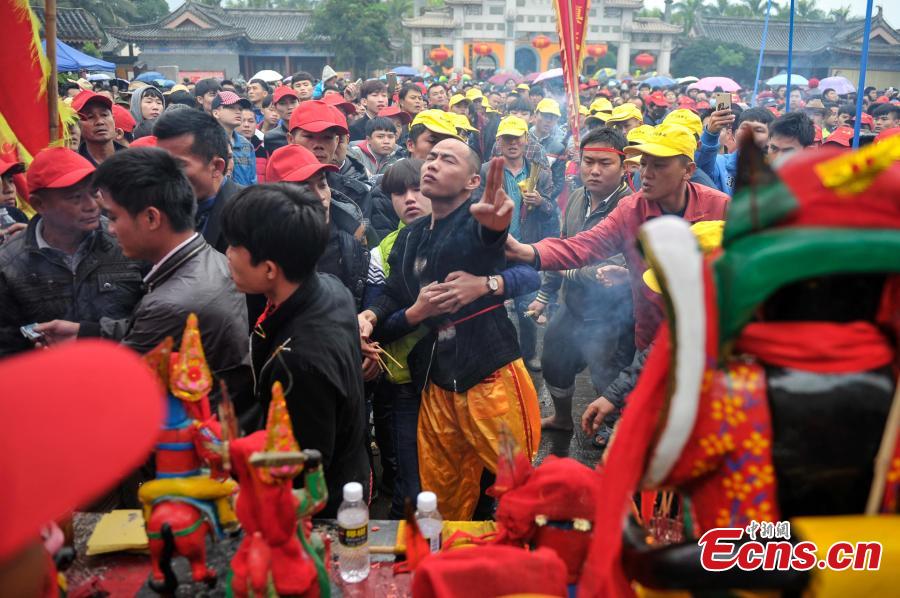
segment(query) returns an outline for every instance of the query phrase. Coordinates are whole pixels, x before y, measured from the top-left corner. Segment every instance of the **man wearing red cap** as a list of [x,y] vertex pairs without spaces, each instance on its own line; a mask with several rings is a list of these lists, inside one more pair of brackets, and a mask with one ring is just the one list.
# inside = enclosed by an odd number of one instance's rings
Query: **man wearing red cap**
[[300,100],[297,91],[287,86],[279,86],[275,91],[272,100],[272,104],[279,115],[280,121],[278,125],[265,133],[263,145],[269,156],[278,149],[288,144],[288,134],[289,130],[287,126],[295,109],[300,105]]
[[241,123],[241,114],[243,109],[251,109],[252,105],[249,101],[230,91],[220,91],[212,103],[212,114],[228,135],[231,144],[232,152],[233,168],[231,178],[239,185],[246,186],[256,184],[257,180],[256,167],[256,157],[251,143],[236,131]]
[[116,241],[101,227],[101,214],[96,195],[90,185],[94,167],[82,156],[66,148],[48,148],[38,153],[27,173],[30,202],[37,212],[25,231],[13,236],[0,249],[0,356],[28,349],[33,345],[19,330],[21,326],[58,319],[98,322],[101,317],[120,318],[128,316],[142,295],[140,264],[125,257]]
[[133,140],[133,133],[136,125],[136,121],[130,111],[115,103],[112,107],[113,116],[116,132],[116,142],[128,148]]
[[82,91],[72,100],[72,108],[79,114],[82,143],[78,152],[95,166],[99,165],[104,160],[126,147],[116,143],[116,128],[112,108],[112,102],[108,97],[89,91]]
[[646,105],[644,124],[655,125],[661,124],[670,106],[669,102],[662,91],[657,90],[644,97]]

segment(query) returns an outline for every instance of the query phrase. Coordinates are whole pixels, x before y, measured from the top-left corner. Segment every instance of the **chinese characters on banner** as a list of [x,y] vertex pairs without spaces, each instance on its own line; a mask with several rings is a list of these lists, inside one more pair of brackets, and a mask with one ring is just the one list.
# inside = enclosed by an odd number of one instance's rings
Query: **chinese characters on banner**
[[569,126],[576,148],[580,142],[578,125],[579,105],[579,72],[584,49],[584,43],[590,0],[554,0],[557,14],[557,27],[561,51],[560,55],[567,99]]

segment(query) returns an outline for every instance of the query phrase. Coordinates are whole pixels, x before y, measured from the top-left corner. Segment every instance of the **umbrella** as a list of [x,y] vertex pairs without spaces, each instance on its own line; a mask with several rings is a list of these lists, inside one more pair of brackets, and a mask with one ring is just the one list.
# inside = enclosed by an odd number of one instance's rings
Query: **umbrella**
[[[766,85],[772,86],[787,85],[787,73],[782,73],[766,81]],[[791,74],[791,84],[804,86],[808,85],[808,79],[797,74]]]
[[544,72],[537,76],[533,82],[538,83],[548,80],[561,77],[563,76],[563,68],[555,68]]
[[818,88],[823,91],[830,88],[835,90],[840,95],[844,95],[856,92],[856,88],[847,78],[840,76],[832,76],[820,80]]
[[158,79],[154,81],[154,82],[158,88],[171,88],[176,84],[175,81],[163,78],[162,79]]
[[605,67],[600,69],[593,75],[592,79],[603,80],[614,78],[616,75],[616,70],[610,67]]
[[154,71],[150,71],[139,74],[134,80],[150,83],[154,82],[157,80],[166,78],[161,73]]
[[87,77],[87,80],[92,82],[97,81],[109,81],[113,79],[111,75],[104,73],[95,73],[97,74],[92,74]]
[[398,66],[390,71],[399,76],[408,76],[412,77],[420,75],[419,74],[418,70],[410,66]]
[[[255,79],[260,79],[268,83],[273,82],[271,83],[277,82],[282,80],[282,76],[277,72],[273,70],[261,70],[251,77],[250,80]],[[159,78],[162,78],[161,74]]]
[[496,73],[488,79],[488,82],[493,85],[504,85],[508,80],[512,79],[516,84],[520,83],[523,79],[522,75],[516,71],[512,70]]
[[684,77],[681,77],[675,80],[679,85],[683,84],[688,84],[696,82],[700,80],[696,77],[692,76],[688,76]]
[[702,91],[712,92],[719,88],[723,91],[728,92],[733,92],[741,89],[740,85],[730,78],[724,77],[705,77],[690,85],[688,89],[698,89]]
[[651,86],[652,87],[666,87],[671,86],[676,84],[675,80],[668,77],[662,76],[654,76],[644,80],[643,83]]

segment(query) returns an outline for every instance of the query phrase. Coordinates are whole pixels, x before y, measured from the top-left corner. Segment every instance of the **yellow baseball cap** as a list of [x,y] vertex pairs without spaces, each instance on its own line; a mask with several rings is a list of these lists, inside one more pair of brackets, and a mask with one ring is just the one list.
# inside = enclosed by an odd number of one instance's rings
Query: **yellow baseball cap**
[[610,113],[614,109],[609,99],[605,97],[597,97],[590,105],[590,112],[605,112]]
[[418,113],[412,121],[410,125],[411,127],[419,124],[423,125],[432,132],[442,135],[450,136],[458,139],[462,139],[459,134],[454,123],[448,117],[447,113],[437,109],[428,109]]
[[190,91],[186,85],[180,84],[176,84],[168,91],[162,93],[167,96],[179,91],[188,92]]
[[471,101],[467,97],[462,94],[454,94],[449,101],[449,106],[453,106],[459,103],[466,101]]
[[589,116],[590,112],[588,108],[583,105],[579,105],[579,114],[585,116]]
[[483,93],[480,89],[476,87],[472,87],[466,91],[465,96],[466,99],[474,101],[475,100],[483,97]]
[[463,129],[469,131],[478,131],[478,129],[472,126],[469,120],[465,115],[448,112],[444,112],[445,116],[452,122],[456,129]]
[[526,83],[521,83],[516,86],[516,89],[527,91],[530,91],[530,86]]
[[641,112],[634,104],[627,102],[613,108],[611,114],[607,120],[607,124],[617,122],[624,122],[630,119],[636,119],[643,124],[643,117]]
[[528,130],[528,124],[521,118],[514,116],[508,116],[499,122],[499,125],[496,136],[498,137],[506,135],[520,137],[526,134]]
[[551,114],[561,118],[561,113],[559,103],[555,100],[551,98],[545,98],[538,103],[535,109],[535,112]]
[[665,116],[661,124],[675,124],[683,126],[691,131],[698,136],[702,134],[703,130],[702,122],[699,116],[693,111],[686,109],[676,109]]
[[655,128],[653,134],[648,136],[644,142],[637,145],[630,145],[625,148],[626,156],[633,156],[639,154],[644,154],[659,157],[685,156],[693,160],[697,145],[697,141],[693,133],[685,127],[675,124],[662,124]]
[[[690,229],[697,239],[700,250],[706,256],[716,249],[721,247],[725,222],[722,220],[713,220],[711,221],[703,221],[693,224]],[[662,293],[661,288],[653,270],[649,269],[643,273],[642,277],[645,283],[650,289],[656,293]]]
[[643,124],[629,131],[626,136],[628,142],[637,144],[646,142],[649,137],[653,135],[655,127]]

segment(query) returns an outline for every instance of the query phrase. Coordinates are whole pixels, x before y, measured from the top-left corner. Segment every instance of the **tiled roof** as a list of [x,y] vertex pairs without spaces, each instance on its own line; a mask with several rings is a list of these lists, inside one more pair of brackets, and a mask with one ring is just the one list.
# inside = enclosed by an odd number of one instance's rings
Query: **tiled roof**
[[[57,38],[65,42],[74,42],[83,43],[89,41],[98,44],[104,37],[95,18],[87,11],[81,8],[72,8],[58,7],[57,12]],[[31,6],[40,23],[42,37],[44,28],[45,18],[43,3],[39,6]]]
[[633,21],[629,31],[641,33],[682,33],[682,26],[665,22],[658,18],[652,17],[636,17]]
[[449,13],[436,11],[434,12],[426,12],[422,15],[402,20],[404,27],[409,27],[441,29],[454,28],[456,24]]
[[[310,27],[312,17],[310,11],[267,9],[227,9],[212,7],[188,0],[185,4],[156,23],[145,25],[110,29],[110,33],[125,41],[182,40],[198,40],[219,41],[235,39],[245,39],[251,42],[287,42],[316,39],[305,33]],[[165,26],[181,17],[186,13],[191,13],[211,27],[201,27],[188,19],[173,28]]]
[[[859,20],[845,22],[825,21],[799,21],[795,23],[793,51],[812,53],[847,42],[848,38],[861,33]],[[695,36],[736,43],[749,49],[759,51],[764,21],[760,19],[742,19],[730,17],[723,18],[700,16],[695,20],[694,29]],[[789,31],[789,22],[772,20],[769,25],[766,47],[766,51],[786,53],[788,49]]]
[[643,8],[644,0],[606,0],[603,4],[604,7],[617,8],[634,8],[639,9]]

